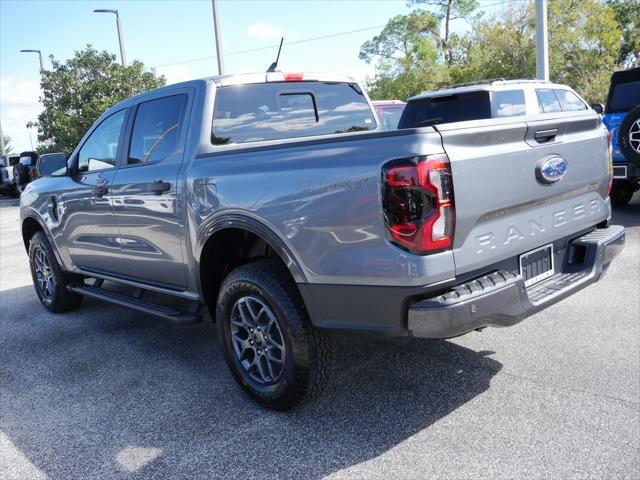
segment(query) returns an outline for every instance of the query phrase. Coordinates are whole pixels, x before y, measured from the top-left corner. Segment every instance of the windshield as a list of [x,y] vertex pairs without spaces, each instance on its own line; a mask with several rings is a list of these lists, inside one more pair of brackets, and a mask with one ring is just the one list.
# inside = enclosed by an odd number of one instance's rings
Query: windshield
[[640,104],[640,81],[620,84],[614,86],[611,92],[606,110],[607,113],[625,112],[630,110]]
[[486,90],[466,93],[419,99],[407,103],[397,128],[414,128],[438,124],[491,118],[490,96]]

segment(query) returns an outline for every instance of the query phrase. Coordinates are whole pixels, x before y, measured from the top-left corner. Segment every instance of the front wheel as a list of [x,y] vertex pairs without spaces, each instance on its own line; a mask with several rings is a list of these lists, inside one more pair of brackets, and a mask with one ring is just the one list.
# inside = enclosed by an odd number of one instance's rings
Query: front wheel
[[67,289],[68,285],[75,281],[80,281],[79,277],[63,271],[57,261],[52,248],[45,234],[40,230],[34,234],[29,243],[29,257],[31,272],[35,290],[40,301],[48,310],[54,313],[62,313],[77,308],[83,300],[82,296]]
[[218,299],[216,310],[216,321],[225,359],[233,375],[243,389],[262,405],[275,410],[287,410],[307,399],[319,394],[328,380],[331,367],[331,347],[328,335],[314,328],[311,324],[299,293],[286,268],[280,262],[273,260],[261,260],[240,267],[232,271],[224,281]]

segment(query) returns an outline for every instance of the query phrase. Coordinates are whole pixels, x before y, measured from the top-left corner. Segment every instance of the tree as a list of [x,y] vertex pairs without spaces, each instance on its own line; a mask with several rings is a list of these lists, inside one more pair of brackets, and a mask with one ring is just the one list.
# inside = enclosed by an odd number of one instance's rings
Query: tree
[[164,85],[165,77],[156,75],[154,71],[144,72],[142,63],[137,60],[125,68],[116,61],[115,56],[105,51],[99,52],[88,45],[84,50],[76,51],[74,57],[63,63],[51,57],[52,69],[42,72],[41,88],[44,93],[40,99],[44,109],[38,118],[38,138],[42,145],[40,151],[60,151],[71,153],[84,134],[99,116],[112,105],[135,94]]
[[613,11],[623,35],[622,42],[618,57],[618,63],[626,68],[630,68],[640,66],[640,2],[637,0],[607,0],[607,4]]
[[444,59],[447,64],[452,65],[454,61],[452,53],[451,42],[452,37],[451,32],[451,21],[458,19],[464,19],[471,22],[477,19],[480,14],[476,12],[478,5],[477,0],[409,0],[409,5],[425,5],[428,7],[435,7],[436,12],[435,17],[443,24],[444,32],[441,34],[439,29],[433,32],[443,53]]
[[510,5],[502,12],[483,19],[475,23],[470,33],[461,40],[461,49],[460,60],[451,73],[452,79],[456,82],[476,81],[497,78],[513,79],[518,78],[531,78],[535,76],[535,33],[531,8],[519,3]]
[[3,135],[4,144],[5,152],[3,153],[7,154],[11,153],[13,149],[11,145],[11,139],[9,136],[5,135]]
[[[616,69],[622,34],[612,9],[596,0],[555,0],[549,3],[549,59],[551,80],[573,87],[590,102],[602,102],[606,96],[610,75]],[[456,81],[478,80],[503,77],[509,79],[535,77],[535,13],[533,4],[518,4],[509,4],[505,10],[475,23],[470,33],[461,41],[464,57],[449,72],[452,79]]]
[[[500,78],[535,78],[535,10],[533,2],[505,2],[504,9],[487,17],[479,17],[476,0],[411,0],[409,5],[424,5],[428,10],[420,10],[391,19],[380,34],[361,46],[360,58],[370,62],[377,58],[376,76],[369,86],[372,98],[390,97],[403,99],[422,90],[429,90],[445,84]],[[640,31],[638,27],[640,6],[639,0],[556,0],[549,2],[548,21],[549,27],[550,79],[572,86],[590,102],[602,102],[606,95],[611,71],[621,68],[620,61],[630,65],[640,63]],[[450,33],[449,22],[460,17],[471,23],[472,29],[461,37]]]
[[619,56],[622,34],[613,9],[596,0],[555,0],[549,3],[549,58],[551,79],[559,83],[570,85],[591,103],[603,103],[608,90],[611,73],[618,68],[617,61]]
[[377,60],[377,76],[369,85],[370,95],[374,98],[404,98],[442,83],[448,79],[445,66],[441,60],[441,52],[438,43],[439,19],[429,11],[415,11],[407,15],[398,15],[390,20],[380,34],[361,45],[360,58],[370,63]]

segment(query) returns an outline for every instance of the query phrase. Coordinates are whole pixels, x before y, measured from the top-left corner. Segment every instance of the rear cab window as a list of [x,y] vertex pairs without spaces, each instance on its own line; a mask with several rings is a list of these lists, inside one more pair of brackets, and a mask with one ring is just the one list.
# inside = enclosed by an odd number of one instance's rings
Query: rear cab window
[[301,82],[278,82],[224,86],[217,89],[212,123],[211,142],[215,145],[239,144],[254,142],[374,130],[376,126],[376,120],[362,91],[357,84],[310,81]]
[[410,101],[405,108],[397,128],[414,128],[432,125],[475,120],[521,116],[526,115],[526,108],[525,95],[523,89],[511,89],[490,91],[483,90],[447,95],[420,98]]
[[420,98],[408,102],[404,110],[398,125],[398,129],[415,128],[439,124],[491,118],[491,108],[490,95],[488,91],[475,91],[466,93]]

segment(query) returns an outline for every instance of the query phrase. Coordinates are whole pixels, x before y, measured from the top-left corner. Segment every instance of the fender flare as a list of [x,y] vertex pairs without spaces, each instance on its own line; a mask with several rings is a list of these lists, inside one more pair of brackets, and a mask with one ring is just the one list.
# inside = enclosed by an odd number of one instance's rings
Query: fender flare
[[[44,233],[47,238],[56,257],[56,260],[61,267],[63,264],[62,260],[55,243],[45,223],[39,215],[33,211],[27,211],[21,215],[20,222],[20,233],[22,237],[24,243],[23,229],[23,225],[27,218],[34,220],[39,224],[41,229]],[[29,253],[27,244],[25,244],[25,249],[27,250],[27,254]]]
[[216,233],[222,230],[233,228],[245,230],[263,239],[278,255],[286,265],[296,283],[308,283],[306,276],[299,262],[293,254],[292,250],[282,238],[269,226],[259,219],[242,213],[226,213],[212,219],[201,229],[197,239],[195,252],[195,256],[198,266],[197,270],[199,278],[199,269],[201,255],[207,241]]

